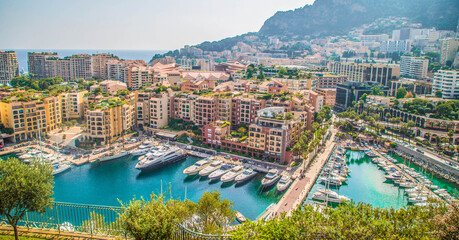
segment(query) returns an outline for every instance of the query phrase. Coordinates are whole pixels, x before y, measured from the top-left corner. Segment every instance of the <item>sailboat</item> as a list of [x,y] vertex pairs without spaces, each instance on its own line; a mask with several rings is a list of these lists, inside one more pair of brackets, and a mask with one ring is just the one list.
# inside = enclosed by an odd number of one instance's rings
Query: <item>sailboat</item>
[[67,163],[63,163],[61,162],[61,158],[59,158],[59,145],[57,139],[57,135],[56,137],[56,148],[57,154],[56,159],[58,162],[57,164],[53,166],[53,170],[52,175],[56,175],[60,173],[64,172],[71,169],[71,165]]
[[[129,152],[123,149],[123,150],[117,151],[112,151],[110,152],[106,155],[99,159],[98,160],[99,162],[103,162],[108,161],[115,160],[126,156],[129,155]],[[111,142],[109,142],[109,150],[111,147]],[[109,129],[109,137],[110,135],[110,127]],[[123,143],[123,147],[124,149],[124,141]]]

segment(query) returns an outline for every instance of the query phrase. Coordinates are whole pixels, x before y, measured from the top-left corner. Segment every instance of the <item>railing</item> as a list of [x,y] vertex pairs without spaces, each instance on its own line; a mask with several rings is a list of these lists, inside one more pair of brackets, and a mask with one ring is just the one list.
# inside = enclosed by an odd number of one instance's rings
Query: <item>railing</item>
[[[93,236],[107,236],[119,238],[131,238],[127,232],[123,229],[123,224],[118,217],[121,211],[121,207],[114,207],[93,205],[77,204],[58,202],[54,202],[51,207],[47,208],[45,212],[40,214],[32,212],[27,212],[24,217],[19,221],[18,225],[27,228],[56,230],[60,233],[84,233]],[[214,239],[223,240],[230,239],[230,235],[209,235],[195,232],[178,224],[171,239],[182,240],[187,240],[191,239],[196,240],[209,240]],[[6,217],[0,215],[0,225],[8,225]]]

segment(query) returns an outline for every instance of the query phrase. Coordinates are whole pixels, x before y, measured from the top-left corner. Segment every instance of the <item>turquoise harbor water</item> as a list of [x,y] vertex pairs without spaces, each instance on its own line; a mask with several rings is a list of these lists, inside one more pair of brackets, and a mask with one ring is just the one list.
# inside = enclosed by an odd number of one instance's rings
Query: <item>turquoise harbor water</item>
[[[383,170],[379,169],[377,165],[371,162],[370,158],[366,157],[363,152],[355,151],[346,151],[346,157],[351,161],[347,164],[351,172],[346,183],[339,187],[336,188],[330,187],[335,191],[357,202],[363,202],[371,204],[376,207],[387,208],[400,208],[407,206],[408,202],[403,190],[385,179],[385,173]],[[451,193],[459,189],[457,186],[443,179],[437,178],[430,173],[424,174],[424,175],[429,177],[435,185],[437,185],[441,188],[448,189]],[[316,192],[319,187],[324,189],[324,185],[320,184],[316,182],[307,198],[306,202],[312,202],[312,195]],[[404,163],[402,159],[394,155],[392,155],[402,163]],[[411,165],[419,172],[421,172],[418,167]],[[410,166],[410,165],[407,161],[405,165]]]
[[206,190],[219,190],[222,196],[234,202],[235,208],[249,219],[255,219],[271,204],[276,202],[282,197],[274,189],[267,191],[260,191],[260,181],[263,175],[259,174],[256,178],[240,186],[220,182],[210,183],[208,178],[204,179],[198,177],[190,178],[183,174],[183,170],[194,163],[198,158],[190,157],[185,161],[165,167],[159,170],[150,172],[140,172],[134,168],[137,158],[125,158],[108,162],[88,164],[78,167],[73,166],[71,170],[55,176],[54,197],[56,201],[75,203],[115,206],[119,206],[118,199],[126,203],[135,197],[149,199],[152,192],[158,194],[163,190],[169,198],[169,186],[172,197],[182,199],[186,198],[196,202]]
[[[330,188],[335,191],[357,202],[362,202],[369,203],[376,207],[389,208],[400,208],[407,205],[407,198],[403,193],[403,191],[393,184],[385,181],[385,172],[379,169],[377,165],[372,163],[368,157],[367,158],[363,152],[355,151],[347,151],[346,155],[347,159],[350,159],[348,166],[351,172],[346,183],[337,188]],[[320,184],[316,182],[307,198],[307,202],[311,202],[312,195],[319,187],[324,189],[324,185]]]

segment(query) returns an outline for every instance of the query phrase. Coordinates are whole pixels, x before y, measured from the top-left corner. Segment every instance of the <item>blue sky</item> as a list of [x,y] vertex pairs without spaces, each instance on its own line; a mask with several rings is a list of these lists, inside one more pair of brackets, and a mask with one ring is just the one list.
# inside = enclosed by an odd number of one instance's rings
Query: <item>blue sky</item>
[[280,10],[291,10],[311,3],[315,0],[0,0],[0,49],[98,49],[174,49],[182,47],[187,44],[193,45],[207,40],[212,41],[245,33],[259,30],[265,20]]

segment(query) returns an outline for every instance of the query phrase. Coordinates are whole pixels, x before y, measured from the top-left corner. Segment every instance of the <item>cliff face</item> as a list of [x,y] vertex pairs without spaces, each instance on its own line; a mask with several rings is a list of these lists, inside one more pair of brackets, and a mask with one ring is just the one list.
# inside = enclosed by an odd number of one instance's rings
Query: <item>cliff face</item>
[[258,33],[266,35],[285,35],[289,36],[300,35],[310,35],[314,36],[323,35],[334,35],[345,34],[354,27],[373,22],[374,20],[391,16],[402,17],[406,17],[415,22],[423,23],[423,27],[436,27],[437,29],[450,30],[456,29],[459,13],[459,0],[316,0],[313,5],[310,5],[290,11],[278,12],[266,21]]

